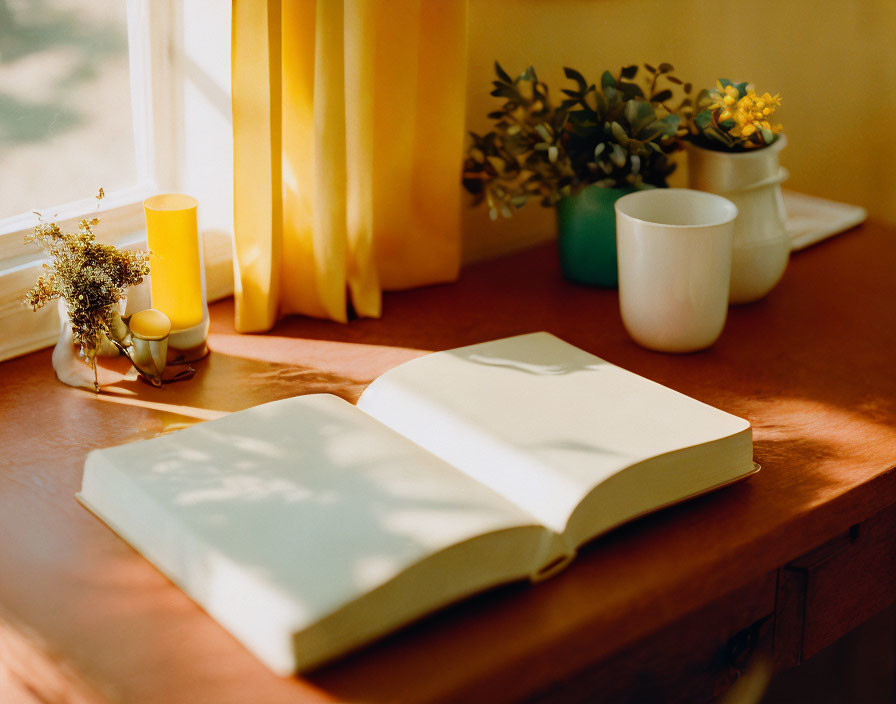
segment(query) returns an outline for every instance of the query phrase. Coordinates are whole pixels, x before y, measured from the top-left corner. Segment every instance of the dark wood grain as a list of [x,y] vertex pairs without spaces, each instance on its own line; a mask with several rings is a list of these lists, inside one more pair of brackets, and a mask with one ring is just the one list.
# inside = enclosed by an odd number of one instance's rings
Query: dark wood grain
[[725,691],[754,663],[757,656],[771,657],[774,620],[776,573],[771,572],[623,649],[550,686],[529,700],[526,704],[549,704],[560,701],[575,704],[640,704],[644,702],[662,702],[666,704],[679,704],[711,701]]
[[778,667],[789,667],[803,662],[873,616],[896,602],[896,506],[892,506],[786,565],[780,572],[778,587],[778,619],[780,624],[775,644]]
[[[896,230],[870,224],[795,255],[782,283],[762,302],[731,309],[723,337],[707,352],[681,356],[655,354],[634,346],[621,326],[616,292],[569,285],[560,275],[553,248],[545,247],[468,268],[459,283],[386,295],[383,320],[363,320],[344,325],[301,318],[284,319],[269,335],[235,335],[229,301],[212,306],[211,354],[192,381],[157,390],[127,379],[99,395],[65,387],[53,379],[48,350],[0,364],[0,620],[16,629],[17,661],[53,662],[93,698],[137,704],[331,701],[506,701],[531,696],[762,577],[887,508],[896,501],[896,276]],[[327,390],[351,400],[379,373],[425,352],[536,330],[547,330],[610,361],[753,422],[756,458],[764,470],[747,482],[638,521],[593,543],[566,572],[536,587],[514,586],[462,603],[331,666],[301,678],[278,679],[150,565],[73,500],[87,451],[151,436],[269,400]]]

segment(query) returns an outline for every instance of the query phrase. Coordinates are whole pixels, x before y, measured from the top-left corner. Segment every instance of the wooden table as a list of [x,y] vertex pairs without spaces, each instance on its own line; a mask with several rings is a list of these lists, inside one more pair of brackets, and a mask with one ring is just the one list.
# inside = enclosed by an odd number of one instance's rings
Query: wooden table
[[[312,702],[335,699],[433,701],[586,700],[597,692],[604,698],[709,699],[736,678],[754,650],[769,649],[780,668],[796,664],[888,604],[896,595],[896,230],[872,223],[795,255],[783,281],[764,301],[732,309],[722,338],[710,351],[686,356],[661,355],[637,348],[621,327],[616,292],[575,286],[562,279],[550,246],[469,267],[458,284],[386,295],[384,318],[342,325],[300,318],[284,320],[268,335],[235,335],[230,301],[212,306],[211,353],[194,380],[157,390],[126,379],[97,397],[54,381],[48,350],[0,364],[0,701],[165,703]],[[280,680],[74,499],[88,450],[151,436],[273,399],[326,390],[354,401],[366,384],[386,369],[422,353],[542,329],[656,381],[752,421],[755,433],[755,457],[764,470],[747,482],[636,522],[594,542],[567,571],[539,586],[513,585],[462,603],[308,677]]]

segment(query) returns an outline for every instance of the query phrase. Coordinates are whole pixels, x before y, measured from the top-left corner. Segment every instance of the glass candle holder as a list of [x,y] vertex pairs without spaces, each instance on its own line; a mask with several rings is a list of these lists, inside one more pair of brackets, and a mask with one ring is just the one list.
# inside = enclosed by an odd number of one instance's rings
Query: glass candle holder
[[197,200],[185,194],[170,193],[153,196],[144,201],[148,244],[150,251],[150,283],[153,308],[162,311],[171,321],[169,347],[174,353],[168,361],[174,363],[196,360],[206,354],[205,342],[208,331],[208,319],[197,217]]
[[132,354],[132,363],[156,385],[160,385],[167,361],[167,350],[171,324],[167,316],[159,310],[153,309],[148,309],[136,313],[129,317],[127,325],[131,334]]

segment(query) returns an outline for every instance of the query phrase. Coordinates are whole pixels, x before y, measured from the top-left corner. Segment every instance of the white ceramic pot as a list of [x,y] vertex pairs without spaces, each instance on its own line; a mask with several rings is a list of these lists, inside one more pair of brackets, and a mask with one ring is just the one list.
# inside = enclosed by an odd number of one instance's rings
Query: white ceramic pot
[[616,201],[620,312],[625,328],[637,343],[649,349],[666,352],[689,352],[703,349],[713,344],[722,332],[727,315],[734,226],[737,209],[728,199],[708,193],[686,189],[655,189],[632,193]]
[[735,204],[739,213],[734,228],[734,245],[732,265],[730,299],[731,303],[745,303],[761,299],[779,282],[787,266],[791,245],[786,229],[786,218],[780,184],[788,177],[787,171],[779,166],[779,152],[786,144],[786,138],[782,135],[770,146],[746,152],[731,153],[706,149],[688,143],[689,187],[723,196]]

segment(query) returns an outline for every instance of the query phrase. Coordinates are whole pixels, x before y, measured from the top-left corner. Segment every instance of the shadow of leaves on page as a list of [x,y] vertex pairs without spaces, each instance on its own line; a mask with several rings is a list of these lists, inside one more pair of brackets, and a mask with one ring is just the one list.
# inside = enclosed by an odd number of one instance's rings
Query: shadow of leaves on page
[[362,414],[331,412],[339,402],[329,398],[325,403],[292,406],[287,417],[263,406],[254,410],[251,424],[235,414],[144,443],[144,458],[136,459],[133,449],[111,449],[113,461],[135,464],[127,473],[147,498],[213,550],[200,550],[199,560],[185,544],[170,540],[164,549],[178,551],[172,569],[210,611],[234,609],[232,585],[234,567],[278,593],[289,595],[297,623],[312,621],[380,584],[404,568],[456,540],[465,524],[488,520],[495,511],[495,497],[486,491],[455,490],[457,480],[439,481],[438,472],[457,474],[435,460],[425,467],[425,456],[399,436],[385,435],[381,426]]

